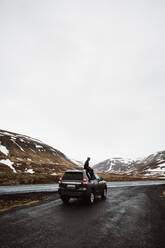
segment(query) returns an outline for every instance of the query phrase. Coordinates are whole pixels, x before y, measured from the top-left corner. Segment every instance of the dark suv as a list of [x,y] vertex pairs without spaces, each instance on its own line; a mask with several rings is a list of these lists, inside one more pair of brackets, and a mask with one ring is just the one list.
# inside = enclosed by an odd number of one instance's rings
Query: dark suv
[[94,172],[94,177],[91,179],[89,179],[87,174],[85,170],[67,170],[60,179],[59,182],[59,189],[58,191],[62,200],[65,204],[67,204],[70,198],[83,198],[87,200],[91,204],[95,201],[96,195],[101,195],[102,199],[106,199],[107,193],[107,187],[106,183],[100,176],[95,173]]

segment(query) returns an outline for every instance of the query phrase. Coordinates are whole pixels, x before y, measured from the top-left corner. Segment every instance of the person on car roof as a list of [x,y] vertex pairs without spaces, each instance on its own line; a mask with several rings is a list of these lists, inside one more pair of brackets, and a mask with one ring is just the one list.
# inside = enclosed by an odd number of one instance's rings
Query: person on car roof
[[95,179],[94,173],[93,169],[89,166],[90,157],[88,157],[84,164],[84,168],[86,171],[87,175],[90,180]]

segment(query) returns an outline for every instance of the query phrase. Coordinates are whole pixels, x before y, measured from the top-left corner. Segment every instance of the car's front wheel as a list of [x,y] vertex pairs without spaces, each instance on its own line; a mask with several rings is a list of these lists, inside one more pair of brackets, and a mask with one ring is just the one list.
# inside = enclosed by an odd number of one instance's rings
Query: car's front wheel
[[64,204],[68,204],[69,202],[69,197],[67,196],[61,196],[61,200],[62,200]]

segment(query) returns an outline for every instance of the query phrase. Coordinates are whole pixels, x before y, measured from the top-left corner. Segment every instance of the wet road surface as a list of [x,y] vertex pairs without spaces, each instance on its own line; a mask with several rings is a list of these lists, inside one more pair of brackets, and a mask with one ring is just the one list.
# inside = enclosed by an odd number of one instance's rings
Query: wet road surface
[[94,205],[90,206],[80,201],[72,200],[68,206],[64,206],[60,199],[52,201],[35,206],[12,210],[0,214],[0,248],[47,248],[51,247],[56,248],[68,248],[72,247],[87,248],[109,248],[165,248],[165,185],[155,185],[157,186],[116,187],[108,189],[108,197],[106,201],[98,199]]

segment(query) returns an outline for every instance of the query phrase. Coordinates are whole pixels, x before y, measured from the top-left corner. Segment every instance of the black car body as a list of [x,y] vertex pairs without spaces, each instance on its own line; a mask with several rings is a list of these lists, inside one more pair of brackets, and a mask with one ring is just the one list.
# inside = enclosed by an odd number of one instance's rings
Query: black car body
[[72,198],[83,198],[87,200],[91,203],[93,203],[97,195],[101,195],[102,199],[106,199],[107,191],[107,187],[106,183],[100,176],[95,173],[94,172],[94,177],[91,179],[89,179],[86,170],[67,170],[60,179],[59,182],[59,189],[58,191],[62,200],[64,203],[68,203],[69,199]]

